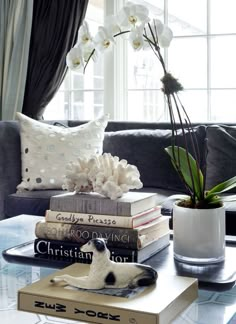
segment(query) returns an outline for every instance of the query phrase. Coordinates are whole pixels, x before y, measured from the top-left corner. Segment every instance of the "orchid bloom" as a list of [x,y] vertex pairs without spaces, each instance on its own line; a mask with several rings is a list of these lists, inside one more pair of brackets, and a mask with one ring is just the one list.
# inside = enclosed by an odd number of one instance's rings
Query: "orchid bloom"
[[131,30],[129,37],[129,40],[131,45],[135,51],[137,51],[143,48],[144,44],[143,33],[143,25],[140,26],[135,28]]
[[90,60],[91,57],[95,63],[96,62],[98,58],[98,53],[95,49],[95,46],[92,42],[91,44],[85,47],[83,47],[83,58],[86,63]]
[[84,63],[82,50],[80,46],[76,47],[73,47],[68,53],[66,57],[66,63],[69,68],[74,71],[78,71],[82,69],[84,67]]
[[151,23],[147,26],[146,26],[144,30],[144,34],[148,40],[145,43],[145,46],[143,47],[147,48],[148,42],[149,39],[151,43],[152,42],[164,48],[169,46],[172,39],[173,38],[173,34],[170,28],[162,23],[161,21],[157,19],[153,19]]
[[105,28],[101,26],[100,26],[96,35],[94,38],[95,49],[99,51],[97,52],[102,52],[106,51],[111,48],[114,42],[114,39],[111,33]]
[[[115,17],[113,15],[106,17],[104,25],[99,27],[97,33],[93,39],[90,33],[88,23],[85,21],[79,30],[78,37],[78,46],[74,47],[68,54],[66,59],[67,65],[71,70],[79,70],[82,68],[86,69],[87,64],[91,58],[96,61],[99,54],[111,49],[115,41],[115,37],[125,35],[129,32],[129,41],[132,47],[136,51],[148,48],[155,46],[168,47],[173,37],[172,31],[158,19],[154,19],[149,23],[150,20],[148,16],[149,12],[145,6],[132,3],[133,2],[128,2]],[[128,30],[122,30],[120,26],[128,26]]]
[[145,34],[147,37],[149,39],[155,43],[158,43],[158,39],[159,37],[162,33],[164,29],[164,24],[158,19],[153,19],[150,23],[148,27],[146,24],[145,30]]
[[149,21],[149,17],[148,16],[149,12],[147,8],[145,6],[132,3],[133,2],[128,2],[121,10],[118,14],[118,19],[120,23],[121,26],[129,27],[133,27],[139,25],[143,23],[147,23]]
[[112,35],[113,35],[117,34],[121,32],[121,29],[118,23],[117,18],[117,17],[113,15],[110,15],[106,17],[104,23],[104,28],[105,26],[106,30],[109,30]]
[[91,43],[92,39],[92,37],[89,30],[89,26],[87,22],[85,20],[79,29],[78,36],[78,43],[84,46],[85,46]]
[[169,47],[171,41],[173,37],[173,33],[171,29],[168,26],[164,25],[164,27],[163,31],[159,37],[159,42],[160,46],[164,48]]

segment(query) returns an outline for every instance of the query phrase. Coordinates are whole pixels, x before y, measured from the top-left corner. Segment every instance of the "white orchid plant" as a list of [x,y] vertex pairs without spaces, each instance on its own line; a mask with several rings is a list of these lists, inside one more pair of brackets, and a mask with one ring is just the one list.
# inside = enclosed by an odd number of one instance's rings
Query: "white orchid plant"
[[[117,16],[108,16],[105,20],[104,26],[100,26],[96,35],[92,37],[87,22],[83,23],[79,30],[77,43],[68,53],[66,59],[67,66],[74,71],[85,70],[87,65],[91,59],[96,61],[99,56],[112,48],[115,44],[116,38],[123,35],[127,35],[132,48],[136,51],[143,49],[151,49],[157,58],[163,69],[162,88],[167,103],[172,129],[172,144],[165,149],[169,155],[174,166],[186,188],[189,195],[181,203],[182,206],[194,208],[212,208],[221,206],[223,199],[220,194],[231,189],[236,186],[236,176],[222,183],[207,191],[205,189],[205,177],[200,168],[200,156],[197,141],[191,122],[178,94],[183,88],[179,81],[168,72],[161,52],[161,48],[169,47],[173,36],[171,29],[159,20],[149,18],[149,10],[143,5],[127,2],[125,6],[118,12]],[[184,141],[184,147],[180,147],[177,142],[177,130],[180,126]],[[187,132],[190,136],[191,140],[189,144],[186,138]],[[190,153],[190,147],[194,153],[195,159]]]

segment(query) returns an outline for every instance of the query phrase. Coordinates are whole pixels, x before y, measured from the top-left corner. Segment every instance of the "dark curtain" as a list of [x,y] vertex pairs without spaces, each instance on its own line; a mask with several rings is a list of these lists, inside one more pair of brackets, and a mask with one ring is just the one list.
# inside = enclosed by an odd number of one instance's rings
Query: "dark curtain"
[[76,43],[78,30],[84,18],[89,0],[34,0],[32,30],[30,43],[28,67],[25,92],[22,112],[29,117],[36,119],[41,119],[45,108],[59,88],[65,76],[67,70],[66,63],[66,56],[71,47]]

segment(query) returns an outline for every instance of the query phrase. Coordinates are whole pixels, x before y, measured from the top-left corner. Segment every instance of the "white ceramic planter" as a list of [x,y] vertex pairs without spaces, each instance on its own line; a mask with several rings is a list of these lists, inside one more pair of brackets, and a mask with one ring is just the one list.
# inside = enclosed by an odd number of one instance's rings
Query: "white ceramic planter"
[[173,210],[173,221],[174,253],[174,258],[180,261],[188,263],[197,264],[217,263],[223,261],[225,256],[225,208],[223,207],[212,209],[193,209],[180,207],[175,204]]

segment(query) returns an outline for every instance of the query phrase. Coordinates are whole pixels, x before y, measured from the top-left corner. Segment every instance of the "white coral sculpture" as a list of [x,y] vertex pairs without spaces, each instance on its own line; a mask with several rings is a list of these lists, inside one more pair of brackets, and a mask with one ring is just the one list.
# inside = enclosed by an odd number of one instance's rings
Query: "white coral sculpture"
[[87,192],[96,192],[113,200],[114,200],[120,197],[125,193],[132,189],[140,189],[143,185],[140,179],[140,174],[136,166],[130,164],[124,159],[119,160],[118,156],[113,156],[109,153],[104,153],[103,155],[93,156],[90,158],[78,158],[77,161],[71,162],[67,165],[66,169],[65,182],[62,188],[71,191],[75,191],[76,193]]

